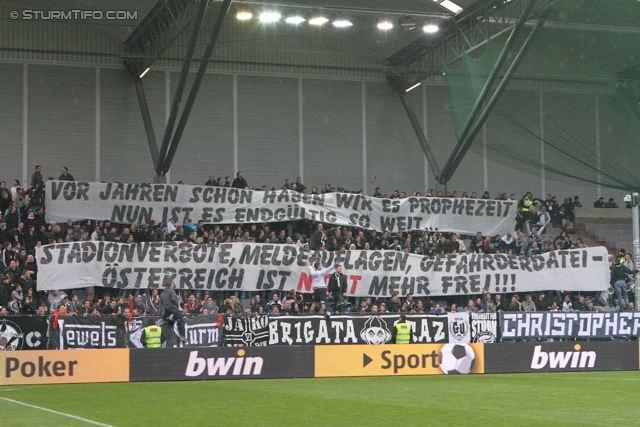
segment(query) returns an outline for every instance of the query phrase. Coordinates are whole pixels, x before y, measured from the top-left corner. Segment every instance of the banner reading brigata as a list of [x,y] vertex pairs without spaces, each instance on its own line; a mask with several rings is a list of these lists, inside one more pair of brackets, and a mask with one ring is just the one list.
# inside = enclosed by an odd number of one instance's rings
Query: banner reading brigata
[[164,242],[148,242],[129,245],[111,242],[77,242],[42,246],[36,252],[39,269],[39,290],[79,288],[93,286],[124,289],[159,288],[169,280],[174,280],[177,288],[219,291],[260,291],[297,289],[302,292],[312,292],[312,279],[307,265],[309,261],[320,261],[324,268],[340,261],[347,279],[349,296],[404,296],[410,293],[417,297],[448,295],[479,294],[484,289],[493,292],[519,292],[545,290],[584,291],[605,290],[609,282],[609,272],[606,248],[601,247],[551,252],[529,259],[499,254],[453,254],[429,257],[394,251],[353,251],[317,252],[301,249],[294,245],[281,245],[241,243],[213,245],[195,245],[188,243]]
[[316,194],[304,194],[287,190],[267,191],[267,192],[221,187],[150,184],[96,183],[60,181],[48,182],[50,187],[46,193],[47,221],[65,222],[70,219],[74,221],[85,219],[109,219],[112,223],[143,224],[152,221],[165,223],[174,216],[180,224],[189,217],[194,223],[200,220],[207,224],[246,223],[258,223],[307,219],[341,225],[346,225],[391,232],[426,229],[473,234],[479,231],[486,235],[504,234],[515,229],[516,202],[491,200],[414,197],[398,200],[372,198],[361,195],[342,193]]

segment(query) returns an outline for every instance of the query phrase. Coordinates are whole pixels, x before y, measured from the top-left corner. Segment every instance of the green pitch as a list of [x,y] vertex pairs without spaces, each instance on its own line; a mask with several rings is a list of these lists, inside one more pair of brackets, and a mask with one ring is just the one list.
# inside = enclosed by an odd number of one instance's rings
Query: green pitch
[[[571,425],[590,426],[612,425],[621,426],[637,425],[640,414],[640,372],[591,372],[577,373],[359,378],[321,379],[253,380],[34,386],[8,386],[0,389],[0,412],[5,426],[74,426],[78,425],[139,426],[217,425],[232,426],[312,426],[316,425],[347,426],[351,425],[374,426],[474,425],[509,426]],[[42,407],[59,413],[47,412]],[[37,406],[25,406],[16,402]]]

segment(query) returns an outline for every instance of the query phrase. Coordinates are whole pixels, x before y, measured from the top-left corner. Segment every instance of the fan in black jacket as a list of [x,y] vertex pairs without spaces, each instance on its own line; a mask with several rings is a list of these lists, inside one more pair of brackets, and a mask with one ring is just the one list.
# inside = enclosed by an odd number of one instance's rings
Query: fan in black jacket
[[335,271],[330,277],[328,283],[328,292],[331,296],[331,305],[334,312],[336,312],[344,305],[346,297],[347,285],[346,276],[342,272],[342,266],[338,265],[335,270]]
[[619,258],[615,258],[614,261],[610,262],[610,266],[611,276],[610,283],[613,287],[616,293],[618,304],[622,309],[626,308],[629,304],[628,287],[625,281],[626,277],[626,274],[634,274],[638,273],[638,270],[631,270],[621,264]]

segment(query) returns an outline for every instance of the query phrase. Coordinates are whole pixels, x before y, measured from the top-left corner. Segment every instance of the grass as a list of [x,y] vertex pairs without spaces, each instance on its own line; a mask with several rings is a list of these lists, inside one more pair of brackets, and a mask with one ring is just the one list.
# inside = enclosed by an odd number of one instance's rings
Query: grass
[[[636,425],[640,410],[637,405],[640,398],[640,371],[628,372],[551,373],[451,376],[391,377],[319,379],[248,380],[24,386],[0,387],[0,398],[6,398],[70,414],[113,426],[165,426],[188,425],[262,426],[303,425],[423,426],[427,424],[443,426],[485,425],[498,426],[538,426],[543,425],[566,426]],[[89,423],[0,400],[0,413],[6,426],[89,426]]]

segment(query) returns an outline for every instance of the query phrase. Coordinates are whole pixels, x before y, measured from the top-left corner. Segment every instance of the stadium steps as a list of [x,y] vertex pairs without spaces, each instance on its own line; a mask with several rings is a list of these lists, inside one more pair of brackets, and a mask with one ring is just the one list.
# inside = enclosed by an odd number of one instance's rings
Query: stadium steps
[[586,245],[591,246],[605,246],[612,255],[617,254],[620,249],[631,250],[632,238],[632,224],[627,220],[594,219],[582,224],[576,225],[576,236],[582,236]]

